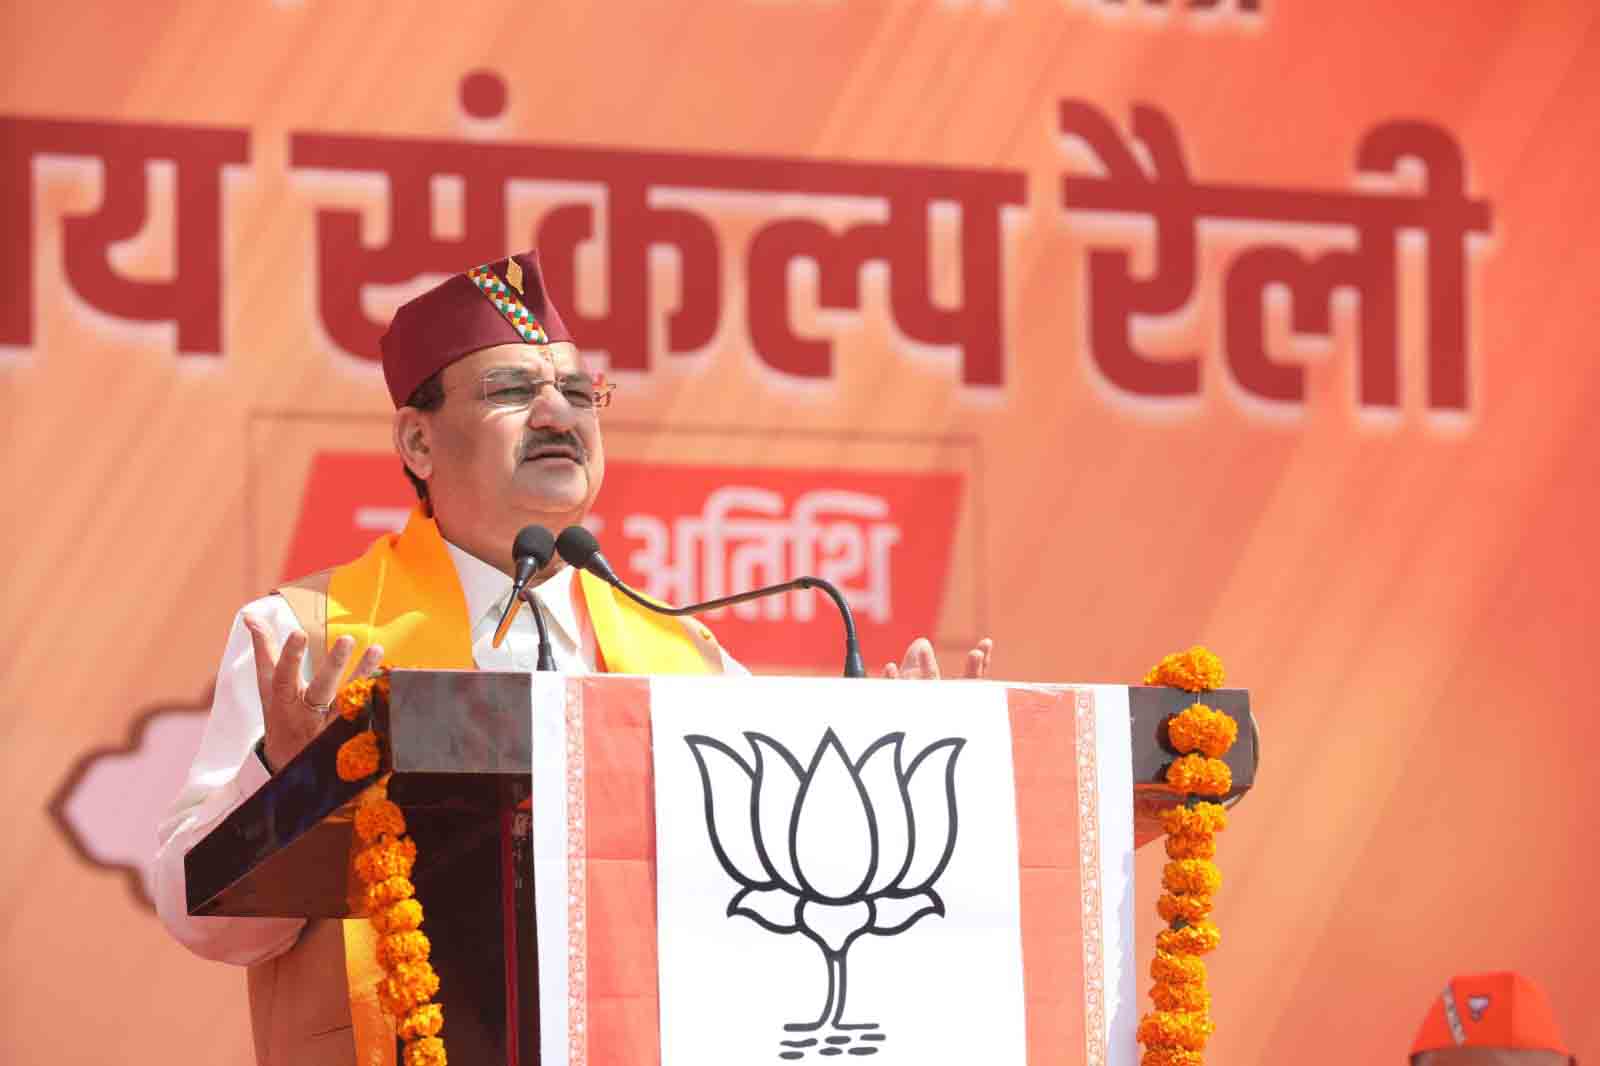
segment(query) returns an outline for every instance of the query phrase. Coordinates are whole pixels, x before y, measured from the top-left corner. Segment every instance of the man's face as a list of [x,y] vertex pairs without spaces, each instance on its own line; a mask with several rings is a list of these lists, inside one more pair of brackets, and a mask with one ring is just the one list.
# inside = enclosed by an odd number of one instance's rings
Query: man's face
[[[447,535],[475,554],[481,549],[508,553],[511,539],[522,526],[536,522],[557,531],[584,518],[604,479],[604,457],[597,410],[574,401],[593,391],[593,382],[584,374],[574,345],[565,342],[547,346],[504,344],[476,351],[444,369],[441,376],[445,399],[439,409],[417,415],[426,438],[426,472],[412,468],[427,479],[436,517]],[[533,393],[528,386],[538,380],[559,382],[561,387],[542,386]]]

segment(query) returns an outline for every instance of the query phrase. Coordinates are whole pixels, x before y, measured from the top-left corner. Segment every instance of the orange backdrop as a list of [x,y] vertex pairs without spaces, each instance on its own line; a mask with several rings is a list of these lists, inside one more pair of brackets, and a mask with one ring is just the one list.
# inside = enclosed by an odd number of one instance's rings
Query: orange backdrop
[[[429,276],[537,243],[579,339],[622,386],[606,432],[617,473],[601,533],[636,577],[677,593],[769,573],[771,544],[809,543],[854,588],[872,661],[926,629],[949,656],[979,634],[995,635],[1002,678],[1131,681],[1163,652],[1204,640],[1251,693],[1265,735],[1262,779],[1223,841],[1215,1063],[1399,1063],[1429,1002],[1452,972],[1515,967],[1545,984],[1575,1053],[1600,1057],[1600,1016],[1592,1008],[1596,860],[1585,829],[1599,453],[1589,436],[1600,384],[1591,336],[1600,216],[1588,207],[1600,159],[1600,13],[1576,0],[1507,5],[1069,0],[476,5],[244,3],[223,7],[13,3],[0,16],[0,258],[7,565],[0,629],[0,803],[11,819],[0,867],[0,1060],[33,1063],[249,1061],[243,974],[186,956],[148,911],[137,868],[190,749],[231,612],[285,574],[384,528],[407,494],[386,451],[388,401],[369,345],[376,323]],[[828,617],[787,605],[783,617],[726,617],[717,628],[757,667],[830,669],[837,647]],[[1138,859],[1147,958],[1160,856]],[[705,530],[732,532],[713,559]]]

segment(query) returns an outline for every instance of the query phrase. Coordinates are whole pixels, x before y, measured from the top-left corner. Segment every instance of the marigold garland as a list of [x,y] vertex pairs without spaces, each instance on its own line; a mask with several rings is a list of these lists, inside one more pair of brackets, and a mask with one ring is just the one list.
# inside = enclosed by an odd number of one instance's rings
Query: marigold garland
[[1181,752],[1199,752],[1211,758],[1219,758],[1229,750],[1237,738],[1238,726],[1232,717],[1196,702],[1168,722],[1169,738],[1174,748]]
[[1228,821],[1226,809],[1219,804],[1210,802],[1202,802],[1192,805],[1179,805],[1164,810],[1160,816],[1164,830],[1169,836],[1210,835],[1225,829]]
[[353,826],[360,839],[368,843],[379,843],[384,837],[397,838],[404,833],[406,827],[403,814],[398,806],[380,794],[365,801],[357,807]]
[[364,902],[368,911],[378,910],[398,902],[415,896],[415,887],[409,879],[404,877],[393,877],[378,882],[367,884],[364,895]]
[[394,877],[409,877],[414,867],[417,851],[414,841],[408,837],[397,841],[392,839],[375,844],[358,852],[355,858],[355,866],[358,876],[363,883],[372,883]]
[[1212,906],[1212,898],[1207,895],[1177,895],[1169,892],[1162,895],[1157,902],[1157,912],[1163,920],[1171,924],[1180,920],[1192,924],[1205,920],[1209,916]]
[[1154,1044],[1194,1051],[1200,1051],[1205,1047],[1208,1037],[1214,1030],[1214,1025],[1205,1013],[1182,1011],[1157,1011],[1145,1016],[1139,1024],[1139,1039],[1148,1045]]
[[1168,862],[1163,869],[1163,886],[1170,892],[1181,895],[1214,895],[1221,885],[1221,872],[1214,862],[1200,859],[1181,859]]
[[1189,984],[1158,984],[1152,988],[1152,998],[1161,1011],[1183,1012],[1208,1012],[1211,1000],[1209,992],[1202,982]]
[[419,930],[411,930],[388,934],[379,939],[376,951],[379,963],[386,970],[393,969],[394,965],[400,962],[426,961],[431,953],[431,944],[427,936]]
[[1153,959],[1150,973],[1152,978],[1159,983],[1174,985],[1185,984],[1205,984],[1207,973],[1203,960],[1194,957],[1174,955],[1158,951]]
[[[424,914],[410,878],[417,858],[417,845],[406,833],[405,813],[386,796],[382,781],[365,792],[354,813],[354,832],[365,846],[353,855],[352,867],[363,888],[360,898],[378,935],[377,961],[386,973],[376,988],[380,1004],[395,1024],[397,1034],[404,1042],[403,1066],[447,1066],[446,1047],[439,1037],[443,1024],[442,1008],[433,1001],[441,983],[429,960],[432,945],[421,929]],[[378,735],[369,727],[342,744],[337,754],[337,772],[344,781],[360,781],[380,772],[383,763]],[[389,698],[389,675],[386,669],[373,676],[352,681],[341,689],[334,704],[340,716],[353,722],[363,717],[375,702]]]
[[[1158,933],[1151,967],[1153,1011],[1141,1018],[1137,1037],[1144,1046],[1142,1066],[1204,1066],[1203,1050],[1214,1030],[1205,964],[1200,957],[1220,945],[1220,930],[1210,919],[1214,897],[1221,884],[1221,871],[1212,860],[1216,852],[1214,835],[1228,825],[1224,807],[1199,797],[1224,797],[1232,788],[1231,771],[1222,758],[1237,740],[1237,724],[1231,717],[1197,701],[1167,721],[1167,739],[1180,756],[1167,768],[1166,779],[1172,789],[1184,795],[1184,802],[1161,813],[1169,861],[1162,872],[1165,891],[1157,902],[1157,912],[1169,927]],[[1220,659],[1207,649],[1197,646],[1165,657],[1145,675],[1144,683],[1198,692],[1222,686],[1226,674]]]
[[408,1013],[398,1026],[398,1035],[403,1039],[409,1041],[435,1036],[441,1031],[443,1019],[441,1010],[438,1004],[428,1003],[415,1008]]
[[1143,683],[1147,685],[1173,687],[1192,692],[1221,688],[1225,680],[1225,671],[1221,660],[1206,648],[1197,645],[1186,651],[1167,655],[1145,675]]
[[447,1061],[445,1047],[442,1041],[436,1037],[425,1037],[407,1044],[404,1055],[404,1066],[446,1066]]
[[416,930],[420,928],[423,916],[421,905],[414,899],[406,899],[369,913],[369,921],[381,935]]
[[1202,1052],[1170,1047],[1153,1047],[1146,1050],[1142,1060],[1142,1066],[1203,1066],[1204,1058]]
[[439,989],[439,979],[429,961],[397,962],[388,972],[388,976],[378,983],[378,996],[386,1011],[397,1020],[403,1019],[412,1009],[430,1001]]
[[360,733],[343,743],[338,750],[336,766],[339,777],[347,781],[358,781],[377,772],[380,766],[381,756],[376,734],[370,731]]
[[1195,754],[1185,754],[1169,766],[1166,775],[1167,782],[1177,791],[1197,795],[1224,796],[1232,787],[1231,770],[1225,762],[1215,758],[1209,758]]
[[1212,952],[1220,943],[1220,930],[1212,922],[1206,921],[1195,924],[1162,930],[1158,933],[1156,945],[1158,950],[1178,955],[1198,955]]
[[339,715],[345,719],[353,721],[370,705],[381,675],[386,695],[387,689],[387,675],[383,674],[352,680],[342,687],[337,695],[334,706]]
[[1214,836],[1209,833],[1184,834],[1170,835],[1166,838],[1166,850],[1169,857],[1175,859],[1211,859],[1215,857],[1216,845]]

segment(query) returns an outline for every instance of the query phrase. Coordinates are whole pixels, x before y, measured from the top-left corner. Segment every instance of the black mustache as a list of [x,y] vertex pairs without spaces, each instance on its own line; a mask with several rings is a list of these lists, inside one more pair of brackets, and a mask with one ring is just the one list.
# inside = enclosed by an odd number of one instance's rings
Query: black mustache
[[572,430],[564,433],[546,431],[533,433],[523,442],[521,457],[525,461],[541,450],[552,447],[563,447],[572,450],[580,464],[588,464],[588,452],[580,438]]

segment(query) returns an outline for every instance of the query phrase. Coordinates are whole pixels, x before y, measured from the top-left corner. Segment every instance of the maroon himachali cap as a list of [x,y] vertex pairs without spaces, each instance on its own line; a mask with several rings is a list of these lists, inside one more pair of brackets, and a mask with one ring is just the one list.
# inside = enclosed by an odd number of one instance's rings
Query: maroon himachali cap
[[535,251],[529,251],[457,274],[400,307],[380,342],[384,377],[396,408],[402,407],[419,385],[440,370],[476,350],[504,343],[547,344],[572,340],[546,290]]

